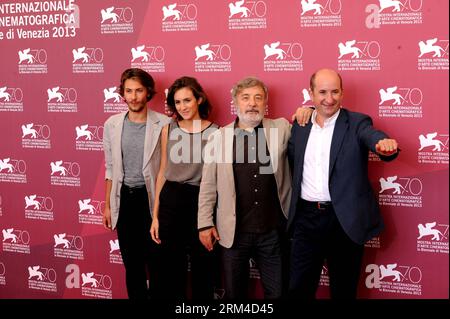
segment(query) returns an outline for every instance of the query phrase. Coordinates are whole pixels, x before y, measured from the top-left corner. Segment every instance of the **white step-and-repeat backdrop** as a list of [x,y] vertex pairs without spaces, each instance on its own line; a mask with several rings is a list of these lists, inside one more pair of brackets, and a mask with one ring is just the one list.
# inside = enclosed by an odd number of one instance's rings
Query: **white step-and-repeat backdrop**
[[[0,7],[0,228],[2,232],[0,250],[0,298],[126,298],[124,272],[116,234],[105,230],[101,224],[101,214],[104,204],[104,162],[102,146],[103,123],[109,116],[127,109],[117,92],[121,72],[130,66],[148,70],[156,80],[158,93],[151,103],[152,108],[164,113],[165,91],[178,76],[188,75],[198,78],[213,102],[212,119],[222,126],[235,118],[229,90],[237,80],[248,75],[256,75],[266,82],[270,90],[267,117],[290,117],[297,107],[312,105],[307,91],[310,76],[317,68],[330,67],[340,71],[344,79],[345,107],[371,115],[375,125],[399,141],[402,152],[396,161],[385,164],[370,155],[370,174],[386,223],[385,233],[367,243],[359,294],[360,298],[449,298],[449,237],[449,89],[449,2],[445,0],[218,0],[136,1],[101,0],[95,1],[77,0],[15,1],[1,0]],[[250,261],[255,298],[262,295],[254,262]],[[319,297],[327,298],[328,273],[323,267]],[[218,299],[224,291],[217,287]]]

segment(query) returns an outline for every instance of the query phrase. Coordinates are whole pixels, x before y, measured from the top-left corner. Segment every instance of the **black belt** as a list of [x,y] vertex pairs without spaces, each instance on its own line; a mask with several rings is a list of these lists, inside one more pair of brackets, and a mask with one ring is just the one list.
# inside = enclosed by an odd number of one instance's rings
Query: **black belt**
[[125,184],[123,184],[122,187],[122,191],[124,191],[131,194],[146,189],[146,185],[140,185],[131,187]]
[[332,202],[330,201],[308,201],[301,198],[300,197],[301,203],[304,207],[315,208],[321,210],[331,209],[332,207]]

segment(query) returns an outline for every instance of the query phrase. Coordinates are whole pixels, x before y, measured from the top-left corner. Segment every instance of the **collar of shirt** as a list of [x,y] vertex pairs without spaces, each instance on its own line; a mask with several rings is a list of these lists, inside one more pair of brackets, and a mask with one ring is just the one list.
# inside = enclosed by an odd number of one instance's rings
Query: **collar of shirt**
[[254,132],[257,134],[258,130],[258,129],[263,128],[262,120],[256,127],[252,128],[241,129],[238,125],[239,119],[237,116],[234,123],[235,135],[250,134]]
[[[334,115],[329,118],[324,120],[324,124],[323,128],[330,126],[334,126],[335,123],[339,115],[340,111],[340,108]],[[313,128],[322,128],[316,123],[317,110],[314,110],[311,117],[311,121],[313,125]]]

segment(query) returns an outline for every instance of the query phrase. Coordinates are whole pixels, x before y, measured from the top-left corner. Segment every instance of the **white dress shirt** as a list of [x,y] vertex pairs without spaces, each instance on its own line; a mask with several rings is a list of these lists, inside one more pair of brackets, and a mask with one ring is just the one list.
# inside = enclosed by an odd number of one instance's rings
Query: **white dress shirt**
[[311,118],[312,126],[305,152],[303,171],[303,178],[301,182],[301,198],[308,201],[331,201],[331,198],[328,185],[329,185],[329,168],[331,143],[336,120],[341,110],[338,110],[333,116],[325,120],[322,128],[316,122],[317,111],[314,111]]

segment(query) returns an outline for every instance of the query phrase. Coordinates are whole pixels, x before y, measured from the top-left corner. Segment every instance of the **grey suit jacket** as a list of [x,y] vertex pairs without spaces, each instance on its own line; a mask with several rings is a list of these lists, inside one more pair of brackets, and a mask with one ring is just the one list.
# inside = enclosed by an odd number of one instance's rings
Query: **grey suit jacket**
[[[199,229],[211,226],[216,226],[220,237],[219,243],[228,249],[233,244],[236,225],[236,196],[233,169],[233,142],[234,122],[210,135],[208,143],[205,147],[205,162],[203,168],[199,197],[198,224]],[[278,196],[284,215],[287,219],[291,193],[291,179],[287,156],[287,147],[290,134],[290,124],[285,118],[274,119],[263,119],[263,125],[278,190]],[[217,202],[216,225],[214,225],[214,211]]]
[[[110,202],[112,229],[115,229],[119,215],[120,203],[120,192],[124,177],[121,147],[121,139],[124,119],[127,112],[123,112],[112,116],[105,122],[104,127],[103,141],[105,157],[105,179],[112,180],[112,187],[110,197]],[[155,197],[155,184],[160,164],[160,159],[161,151],[159,146],[160,142],[160,136],[162,128],[172,120],[170,118],[160,113],[148,109],[147,118],[144,147],[144,157],[142,170],[149,197],[150,212],[153,213],[153,205]]]

